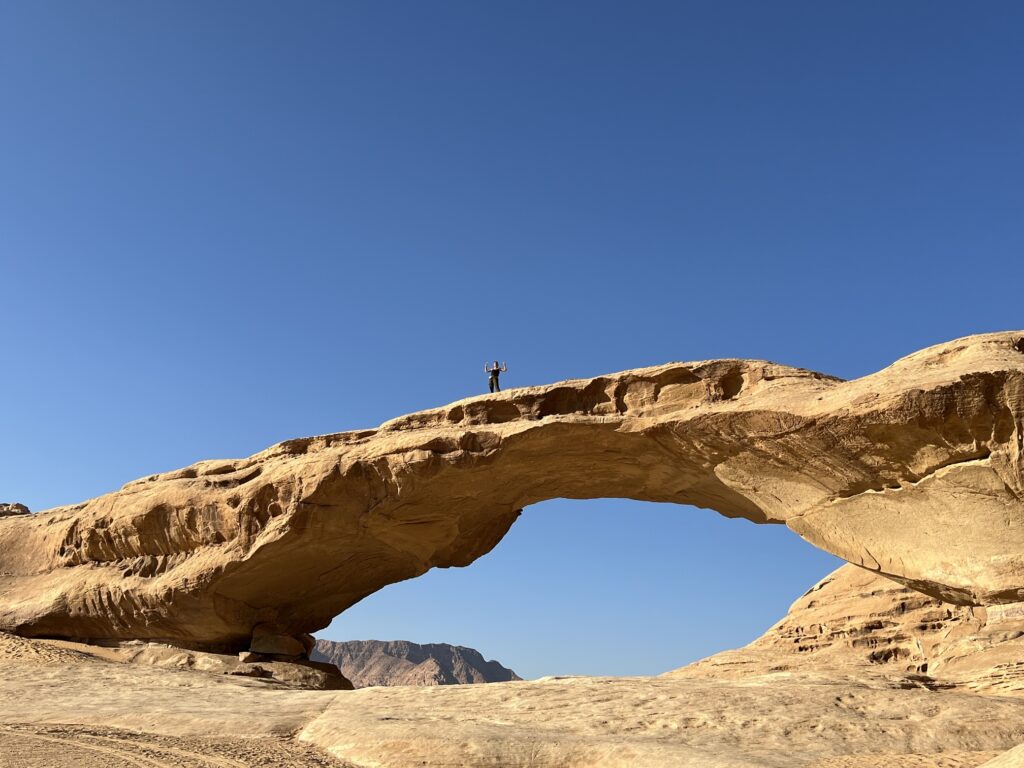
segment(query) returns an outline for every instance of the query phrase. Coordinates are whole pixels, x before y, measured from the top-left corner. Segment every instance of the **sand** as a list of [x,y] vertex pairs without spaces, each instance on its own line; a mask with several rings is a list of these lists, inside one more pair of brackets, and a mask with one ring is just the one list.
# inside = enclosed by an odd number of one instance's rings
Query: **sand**
[[743,679],[705,679],[674,675],[627,678],[548,678],[532,681],[460,686],[371,688],[354,691],[304,691],[261,680],[125,663],[107,650],[0,635],[0,768],[162,768],[288,766],[386,768],[570,768],[574,766],[716,768],[975,768],[1024,742],[1024,701],[1017,698],[913,686],[897,676],[817,672],[753,675]]

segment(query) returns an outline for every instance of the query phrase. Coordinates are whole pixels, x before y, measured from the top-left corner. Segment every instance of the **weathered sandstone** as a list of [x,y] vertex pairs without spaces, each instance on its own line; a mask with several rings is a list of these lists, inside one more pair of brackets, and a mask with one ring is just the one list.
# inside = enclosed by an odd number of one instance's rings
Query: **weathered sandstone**
[[108,660],[167,669],[173,669],[256,678],[284,686],[309,690],[351,690],[355,687],[334,664],[318,660],[297,659],[290,656],[257,653],[248,651],[231,656],[186,650],[167,645],[134,641],[123,646],[104,649],[88,648],[93,652],[102,654]]
[[285,441],[247,459],[210,461],[135,481],[116,492],[73,506],[0,520],[0,628],[28,636],[161,639],[188,647],[248,649],[254,631],[296,638],[326,626],[335,615],[387,584],[419,575],[432,567],[465,566],[494,547],[525,506],[555,497],[622,497],[699,506],[762,523],[781,523],[830,552],[943,600],[966,605],[1009,603],[1024,598],[1024,359],[1016,332],[964,338],[914,353],[878,373],[849,382],[767,361],[725,360],[668,365],[472,398],[391,421],[376,429]]
[[980,768],[1019,768],[1024,765],[1024,744],[1018,747],[1000,755],[990,761],[984,763]]
[[836,678],[880,674],[901,679],[909,686],[918,686],[934,690],[959,688],[988,695],[1024,696],[1024,603],[972,607],[945,603],[854,565],[844,565],[814,586],[792,605],[787,615],[756,640],[742,649],[720,653],[668,674],[700,679],[719,678],[737,679],[757,674],[818,671]]
[[[1024,739],[1024,616],[1024,603],[975,608],[944,603],[859,567],[845,564],[795,602],[785,617],[747,647],[718,654],[656,678],[551,678],[526,683],[437,690],[370,688],[336,702],[301,735],[353,764],[405,768],[458,764],[472,754],[474,764],[560,766],[691,766],[695,768],[795,768],[974,768]],[[1022,766],[1024,745],[996,759],[991,766]]]

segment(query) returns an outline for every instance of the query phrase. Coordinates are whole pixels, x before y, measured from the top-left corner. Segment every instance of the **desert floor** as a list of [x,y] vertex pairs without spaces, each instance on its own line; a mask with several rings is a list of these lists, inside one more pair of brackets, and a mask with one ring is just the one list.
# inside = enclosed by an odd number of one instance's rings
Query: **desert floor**
[[109,650],[0,635],[0,768],[123,768],[182,768],[280,766],[471,767],[659,766],[720,768],[975,768],[995,758],[1000,768],[1020,764],[1014,756],[997,757],[1024,741],[1024,700],[920,687],[898,677],[788,672],[719,680],[675,673],[652,678],[547,678],[535,681],[468,686],[372,688],[343,692],[298,690],[262,680],[126,663]]

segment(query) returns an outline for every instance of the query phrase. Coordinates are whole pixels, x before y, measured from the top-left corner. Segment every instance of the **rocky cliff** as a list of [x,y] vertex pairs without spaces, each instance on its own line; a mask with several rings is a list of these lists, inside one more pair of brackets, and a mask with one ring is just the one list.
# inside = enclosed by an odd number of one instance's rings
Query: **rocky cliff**
[[311,659],[335,664],[356,687],[410,685],[421,686],[507,682],[521,679],[513,672],[495,661],[488,661],[475,649],[445,644],[418,644],[405,641],[357,641],[337,642],[326,640],[318,640]]

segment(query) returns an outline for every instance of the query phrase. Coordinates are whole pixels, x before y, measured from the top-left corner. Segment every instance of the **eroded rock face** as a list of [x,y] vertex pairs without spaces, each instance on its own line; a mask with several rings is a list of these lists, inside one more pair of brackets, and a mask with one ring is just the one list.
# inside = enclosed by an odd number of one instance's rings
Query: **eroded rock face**
[[681,677],[740,679],[760,674],[817,671],[831,679],[876,674],[901,679],[906,685],[937,689],[962,689],[985,694],[1024,697],[1024,603],[983,606],[964,606],[946,603],[905,587],[874,572],[852,565],[844,565],[815,585],[792,605],[787,615],[751,644],[739,649],[721,653],[667,674]]
[[392,420],[378,429],[285,441],[245,460],[210,461],[136,481],[116,492],[70,507],[0,521],[0,628],[31,636],[160,639],[187,647],[245,649],[254,632],[295,637],[325,627],[335,615],[382,587],[438,567],[467,565],[496,545],[525,506],[551,498],[623,497],[700,506],[760,523],[783,523],[818,547],[941,599],[962,604],[1002,604],[1024,599],[1024,356],[1017,347],[1020,332],[970,337],[917,352],[878,373],[851,382],[763,361],[723,360],[663,366],[482,396]]
[[0,517],[10,517],[30,514],[30,510],[25,505],[18,503],[0,503]]
[[488,661],[475,649],[442,643],[420,644],[404,641],[344,641],[318,640],[312,658],[336,665],[355,687],[411,685],[426,686],[461,684],[478,684],[521,680],[516,674],[496,661]]

